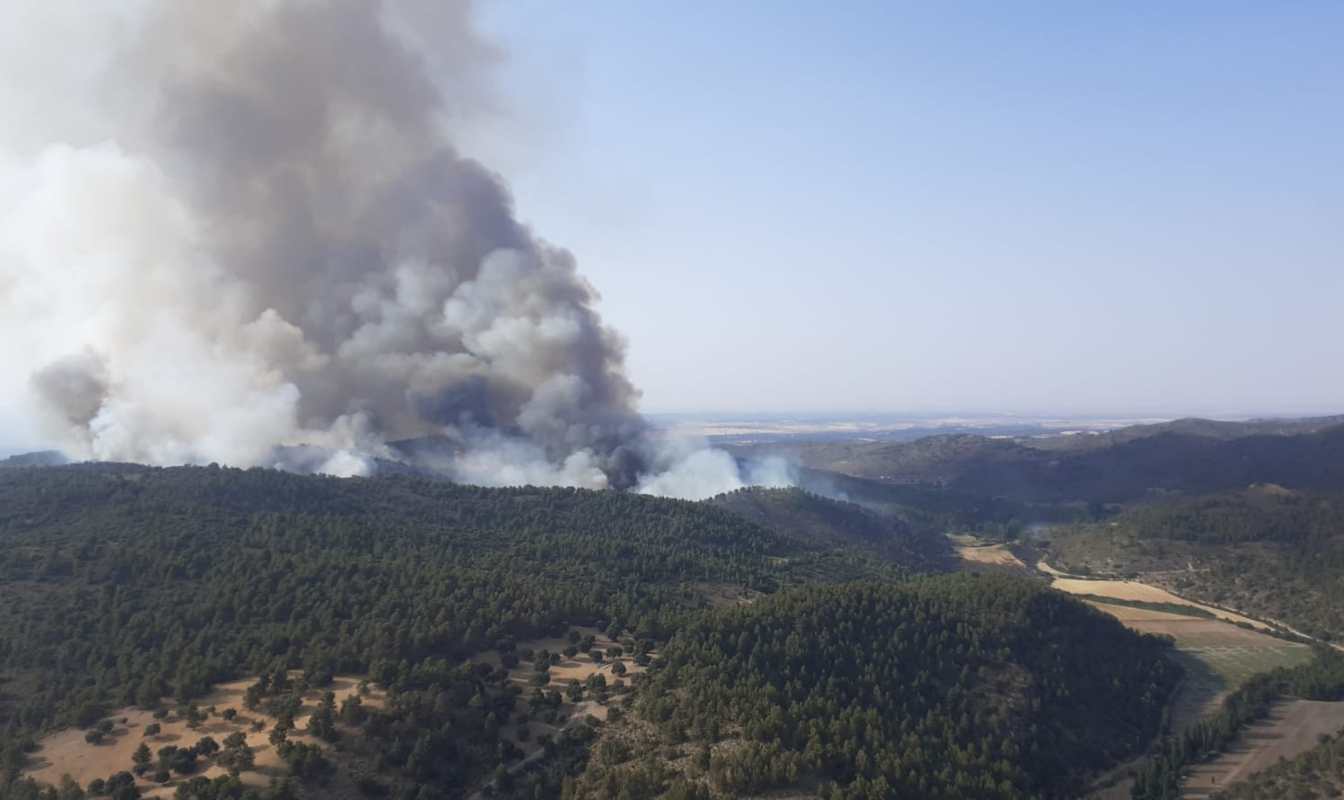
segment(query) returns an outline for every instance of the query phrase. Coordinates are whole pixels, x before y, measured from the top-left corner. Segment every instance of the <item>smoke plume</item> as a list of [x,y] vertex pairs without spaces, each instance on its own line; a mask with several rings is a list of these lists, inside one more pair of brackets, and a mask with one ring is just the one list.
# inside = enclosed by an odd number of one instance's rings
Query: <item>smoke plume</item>
[[476,34],[467,3],[381,3],[369,0],[134,3],[32,2],[15,15],[0,41],[7,129],[0,133],[0,326],[11,412],[77,457],[167,464],[217,462],[275,466],[299,445],[324,455],[306,468],[343,474],[367,473],[374,459],[404,457],[394,442],[432,436],[446,445],[424,456],[458,479],[481,483],[633,487],[661,495],[700,496],[743,485],[737,465],[724,453],[669,442],[651,432],[636,411],[638,394],[624,373],[623,341],[594,312],[596,297],[569,253],[540,239],[519,221],[501,177],[455,149],[452,131],[489,103],[485,77],[500,53]]

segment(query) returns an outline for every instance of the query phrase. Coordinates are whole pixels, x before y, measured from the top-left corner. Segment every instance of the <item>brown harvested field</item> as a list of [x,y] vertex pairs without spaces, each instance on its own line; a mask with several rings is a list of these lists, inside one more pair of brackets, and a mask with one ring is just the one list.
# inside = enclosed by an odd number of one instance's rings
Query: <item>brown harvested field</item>
[[1111,604],[1088,598],[1084,598],[1084,602],[1110,614],[1123,622],[1129,627],[1139,629],[1136,623],[1152,623],[1152,629],[1144,632],[1160,632],[1155,629],[1164,624],[1172,624],[1197,620],[1201,618],[1158,610]]
[[1038,570],[1053,577],[1062,578],[1067,578],[1072,577],[1067,573],[1057,570],[1042,559],[1038,561],[1035,565]]
[[959,546],[955,548],[958,555],[962,560],[977,564],[1014,568],[1026,570],[1026,566],[1006,545],[1000,544],[973,546]]
[[[274,718],[260,711],[247,710],[242,703],[244,692],[256,679],[247,679],[218,685],[210,694],[195,702],[201,710],[214,706],[217,711],[192,731],[185,720],[173,714],[162,720],[155,720],[151,711],[135,708],[120,709],[108,717],[115,722],[113,733],[102,743],[95,745],[85,741],[85,730],[68,729],[42,739],[27,776],[41,782],[57,785],[67,773],[83,787],[96,778],[106,779],[114,773],[131,770],[133,753],[143,741],[155,752],[166,745],[191,746],[207,735],[219,741],[233,732],[243,732],[255,758],[255,770],[242,773],[241,778],[247,784],[266,786],[272,778],[285,774],[286,770],[268,737]],[[329,687],[309,691],[304,697],[306,710],[316,706],[327,688],[334,692],[338,704],[358,689],[358,676],[340,676]],[[183,778],[175,774],[172,782],[162,785],[143,779],[136,782],[146,797],[171,797]],[[367,704],[377,706],[382,702],[382,692],[371,689],[362,699]],[[323,744],[295,730],[288,735],[291,741]],[[197,774],[212,778],[224,773],[220,767],[212,765]],[[142,735],[146,725],[160,723],[161,733],[148,737]],[[218,715],[231,708],[238,712],[238,718],[230,723]],[[261,731],[252,731],[252,721],[265,723]]]
[[1183,788],[1183,798],[1203,798],[1230,784],[1246,778],[1276,763],[1281,758],[1289,759],[1317,745],[1320,736],[1334,733],[1344,728],[1344,702],[1294,700],[1276,704],[1267,719],[1247,729],[1238,739],[1232,750],[1209,762],[1195,766],[1188,772]]
[[1247,624],[1265,630],[1271,629],[1268,624],[1236,613],[1188,600],[1158,587],[1133,581],[1117,580],[1095,580],[1076,578],[1057,578],[1053,580],[1052,587],[1068,593],[1151,603],[1186,605],[1208,612],[1219,618],[1235,623]]

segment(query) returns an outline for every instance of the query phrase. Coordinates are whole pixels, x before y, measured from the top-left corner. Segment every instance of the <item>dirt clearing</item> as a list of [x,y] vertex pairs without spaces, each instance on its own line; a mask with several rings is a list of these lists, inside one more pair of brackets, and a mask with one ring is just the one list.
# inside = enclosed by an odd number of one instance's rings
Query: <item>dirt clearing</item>
[[962,563],[961,568],[969,571],[992,572],[1006,572],[1030,574],[1032,571],[1007,543],[986,541],[969,534],[947,534],[946,537]]
[[1000,544],[973,546],[959,546],[955,548],[958,555],[963,561],[994,566],[1008,567],[1026,570],[1026,566],[1006,545]]

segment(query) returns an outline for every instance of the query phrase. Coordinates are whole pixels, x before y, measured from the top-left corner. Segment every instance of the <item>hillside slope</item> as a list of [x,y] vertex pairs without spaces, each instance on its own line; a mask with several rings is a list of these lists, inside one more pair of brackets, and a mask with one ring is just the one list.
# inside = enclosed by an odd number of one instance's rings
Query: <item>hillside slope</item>
[[1257,483],[1272,483],[1303,490],[1344,491],[1344,425],[1296,435],[1253,435],[1230,438],[1164,431],[1097,447],[1053,452],[1024,442],[970,435],[937,436],[906,443],[797,444],[787,448],[805,466],[893,484],[936,486],[964,493],[1035,503],[1086,502],[1127,502],[1162,493],[1177,492],[1193,494],[1240,488]]
[[1337,640],[1344,637],[1344,528],[1344,495],[1293,491],[1271,485],[1260,485],[1237,491],[1190,498],[1176,498],[1127,510],[1106,522],[1062,527],[1052,532],[1050,563],[1064,570],[1097,574],[1137,575],[1194,598],[1245,611],[1262,618],[1279,620],[1316,637]]
[[717,496],[706,502],[734,513],[788,538],[807,544],[865,549],[920,571],[944,570],[950,567],[951,555],[947,539],[939,533],[924,527],[916,527],[897,517],[880,514],[853,503],[829,499],[798,489],[772,489],[752,487]]
[[1159,729],[1165,702],[1180,673],[1160,639],[1133,634],[1110,617],[1027,580],[958,575],[924,579],[901,585],[818,587],[781,594],[748,607],[720,611],[694,623],[667,646],[663,659],[638,694],[636,720],[616,736],[638,737],[641,724],[656,728],[671,763],[640,756],[658,747],[602,748],[573,793],[579,798],[616,798],[622,786],[638,783],[652,796],[666,790],[668,797],[747,796],[787,787],[828,798],[1009,798],[1077,796],[1081,776],[1139,751]]
[[[314,676],[366,674],[393,691],[381,746],[392,762],[386,781],[428,783],[450,794],[481,780],[509,756],[491,707],[512,708],[513,698],[499,673],[474,671],[463,659],[526,638],[563,635],[573,625],[595,625],[648,647],[671,634],[707,602],[695,587],[704,582],[767,592],[802,581],[898,576],[899,572],[874,557],[782,536],[713,506],[620,493],[557,489],[484,489],[402,477],[343,480],[258,470],[90,465],[0,470],[0,732],[0,752],[14,753],[21,737],[62,725],[92,725],[115,707],[191,701],[216,682],[301,667]],[[427,777],[396,767],[403,738],[442,728],[423,744],[442,766]]]

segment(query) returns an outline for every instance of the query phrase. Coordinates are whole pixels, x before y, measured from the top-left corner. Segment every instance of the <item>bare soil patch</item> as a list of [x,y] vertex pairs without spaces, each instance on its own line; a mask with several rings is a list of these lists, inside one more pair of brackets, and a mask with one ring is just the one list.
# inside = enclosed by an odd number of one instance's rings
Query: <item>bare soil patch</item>
[[955,548],[959,557],[964,561],[980,564],[1015,568],[1023,570],[1028,569],[1020,558],[1015,554],[1005,544],[994,544],[992,545],[970,546],[959,546]]
[[[260,710],[249,710],[243,704],[244,692],[256,679],[246,679],[218,685],[206,696],[194,702],[202,712],[214,705],[216,711],[192,730],[185,719],[174,713],[163,719],[155,719],[151,711],[132,707],[120,709],[107,718],[114,722],[113,732],[97,745],[85,741],[86,730],[68,729],[42,739],[27,775],[40,782],[59,786],[62,776],[68,774],[83,787],[96,777],[105,779],[118,772],[132,770],[132,755],[143,741],[154,752],[167,745],[191,746],[207,735],[219,742],[234,732],[242,732],[254,754],[255,768],[239,775],[245,783],[262,787],[288,771],[267,737],[276,719]],[[316,707],[325,691],[332,690],[338,705],[356,691],[361,678],[357,676],[339,676],[330,686],[311,690],[304,695],[304,711]],[[151,772],[137,782],[146,797],[172,797],[177,784],[194,777],[175,774],[168,784],[159,784],[149,779]],[[288,740],[326,746],[323,742],[303,734],[301,721],[296,730],[290,732]],[[375,707],[383,703],[383,692],[370,688],[361,701]],[[197,774],[212,778],[225,773],[224,769],[202,760],[203,769]],[[161,733],[151,736],[144,736],[146,725],[160,724]],[[234,721],[225,720],[222,715],[228,708],[238,712]],[[253,730],[255,722],[263,724],[260,730]]]

